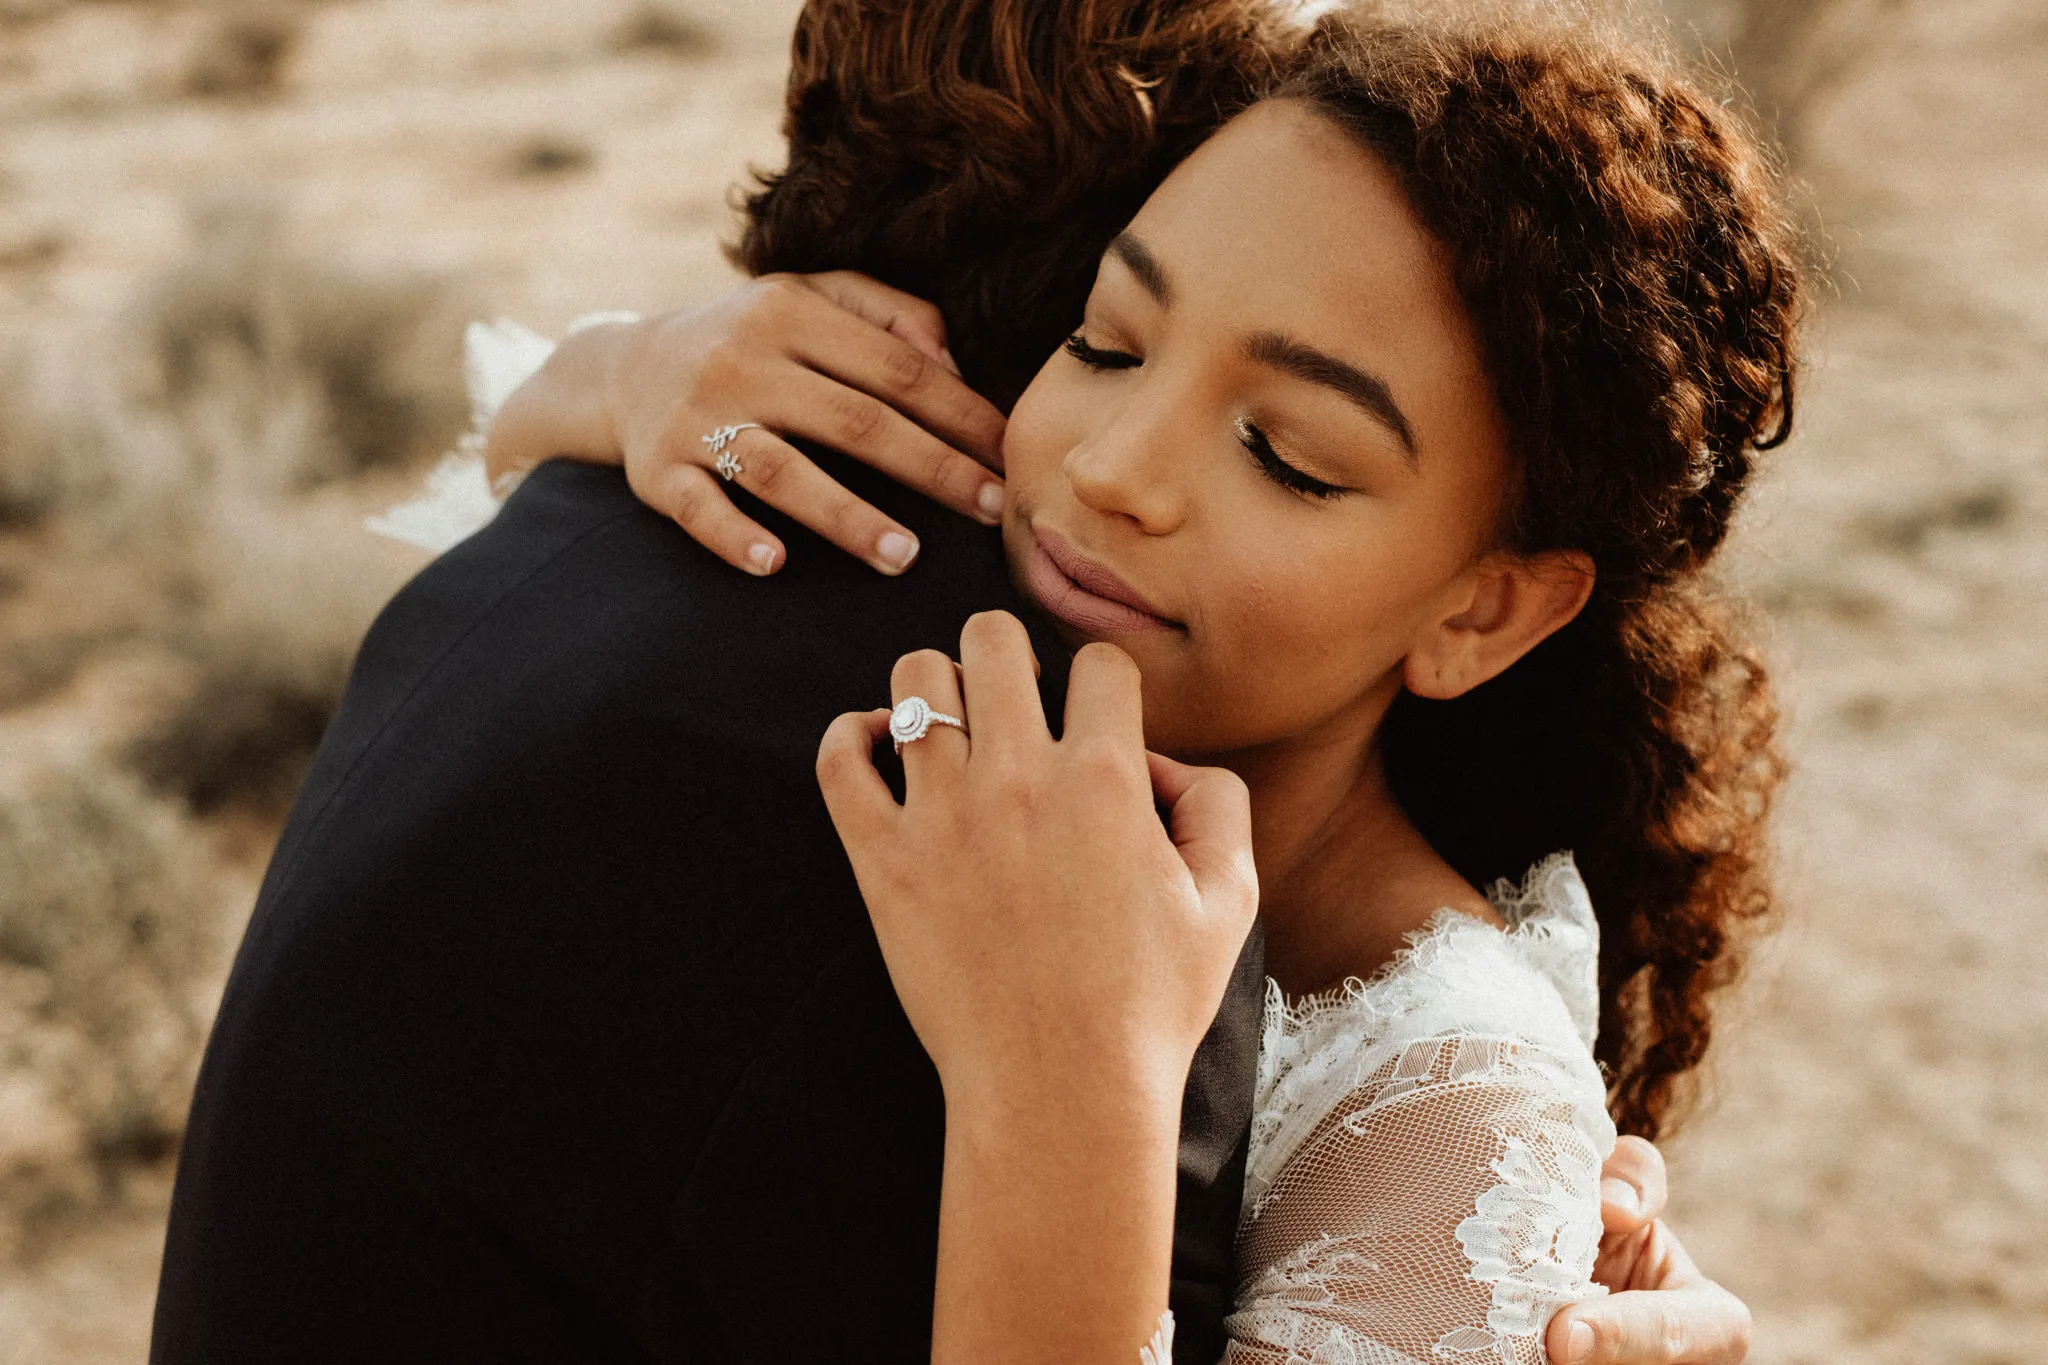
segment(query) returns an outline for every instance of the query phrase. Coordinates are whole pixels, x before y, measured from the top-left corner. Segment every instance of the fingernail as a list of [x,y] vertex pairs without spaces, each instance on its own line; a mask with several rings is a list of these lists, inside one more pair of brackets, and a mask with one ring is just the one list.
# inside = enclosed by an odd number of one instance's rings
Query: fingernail
[[748,553],[749,569],[756,574],[764,576],[775,571],[777,560],[777,553],[774,546],[764,543],[753,545]]
[[954,357],[949,348],[942,347],[940,353],[942,361],[957,378],[962,374]]
[[1005,504],[1005,490],[1002,484],[990,482],[982,486],[977,496],[977,504],[984,518],[992,523],[1000,522]]
[[1641,1193],[1631,1184],[1616,1178],[1602,1179],[1600,1186],[1602,1201],[1631,1213],[1641,1212]]
[[918,544],[913,537],[898,531],[891,531],[881,537],[877,546],[877,553],[884,565],[895,572],[901,572],[908,568],[918,553]]
[[1569,1327],[1565,1358],[1566,1365],[1574,1365],[1591,1359],[1595,1343],[1593,1329],[1581,1322],[1574,1322]]

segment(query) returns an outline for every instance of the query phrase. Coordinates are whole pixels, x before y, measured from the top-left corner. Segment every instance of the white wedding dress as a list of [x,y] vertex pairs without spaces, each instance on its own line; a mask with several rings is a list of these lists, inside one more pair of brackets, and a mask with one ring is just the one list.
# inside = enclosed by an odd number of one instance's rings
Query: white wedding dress
[[1590,1279],[1600,1233],[1598,1174],[1616,1139],[1591,1046],[1598,1013],[1596,925],[1587,892],[1569,854],[1539,864],[1519,888],[1503,883],[1489,897],[1509,926],[1505,932],[1464,914],[1442,910],[1379,975],[1306,1000],[1289,1002],[1270,983],[1239,1245],[1236,1307],[1228,1322],[1227,1365],[1409,1365],[1448,1361],[1484,1365],[1541,1365],[1543,1330],[1558,1307],[1605,1292]]
[[[1531,870],[1521,887],[1499,883],[1489,897],[1508,929],[1444,909],[1375,978],[1293,1002],[1269,982],[1238,1250],[1238,1281],[1224,1365],[1542,1365],[1544,1327],[1560,1306],[1605,1292],[1590,1279],[1600,1233],[1598,1174],[1615,1141],[1602,1075],[1591,1053],[1598,1014],[1598,932],[1588,894],[1569,854],[1557,854]],[[505,490],[488,486],[480,438],[506,396],[547,359],[553,344],[513,322],[471,326],[467,369],[476,422],[471,437],[432,476],[428,495],[371,523],[375,531],[440,552],[490,521]],[[1141,1356],[1145,1365],[1171,1359],[1171,1316]],[[578,325],[619,319],[602,313]]]

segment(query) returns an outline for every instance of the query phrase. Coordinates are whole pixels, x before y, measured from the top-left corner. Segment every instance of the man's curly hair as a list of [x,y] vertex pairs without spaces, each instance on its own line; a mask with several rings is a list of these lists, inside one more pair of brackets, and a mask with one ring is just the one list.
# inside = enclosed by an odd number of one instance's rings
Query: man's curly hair
[[1381,731],[1392,789],[1435,848],[1475,885],[1514,875],[1557,848],[1575,849],[1603,928],[1601,1056],[1621,1128],[1655,1137],[1680,1110],[1711,1035],[1711,996],[1738,975],[1745,945],[1773,912],[1765,818],[1783,774],[1766,667],[1706,578],[1757,456],[1790,434],[1803,247],[1777,196],[1778,168],[1759,138],[1654,50],[1551,8],[1491,11],[1485,20],[1353,10],[1304,26],[1284,0],[812,0],[799,24],[789,100],[790,167],[754,194],[736,258],[754,272],[858,268],[940,304],[968,377],[1007,405],[1078,317],[1103,248],[1175,163],[1231,115],[1261,97],[1304,100],[1392,166],[1448,255],[1483,344],[1520,475],[1500,543],[1517,551],[1583,550],[1598,569],[1592,600],[1578,618],[1494,681],[1449,702],[1400,697]]
[[1307,34],[1286,21],[1287,4],[1174,0],[810,0],[798,19],[786,103],[787,165],[746,201],[747,224],[732,258],[752,274],[858,269],[939,305],[963,373],[1006,411],[1078,319],[1103,250],[1175,164],[1273,81]]

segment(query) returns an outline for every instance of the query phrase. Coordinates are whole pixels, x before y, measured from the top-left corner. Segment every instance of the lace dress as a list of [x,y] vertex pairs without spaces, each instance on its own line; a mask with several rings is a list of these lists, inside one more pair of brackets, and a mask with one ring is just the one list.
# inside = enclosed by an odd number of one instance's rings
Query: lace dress
[[[1239,1279],[1224,1365],[1541,1365],[1543,1329],[1560,1306],[1605,1292],[1589,1278],[1600,1236],[1598,1173],[1616,1138],[1591,1050],[1597,1019],[1597,930],[1588,894],[1568,853],[1534,867],[1520,888],[1504,882],[1489,897],[1509,929],[1442,910],[1376,978],[1291,1002],[1270,981],[1238,1251]],[[440,552],[488,523],[505,489],[490,488],[479,452],[483,433],[506,396],[547,359],[553,344],[512,322],[472,325],[466,365],[476,421],[471,437],[430,478],[428,495],[370,523],[377,532]],[[1171,1359],[1170,1314],[1140,1361],[1160,1365]],[[577,326],[626,317],[601,313]]]
[[1604,1292],[1590,1278],[1600,1236],[1598,1174],[1616,1139],[1591,1046],[1597,1018],[1597,930],[1587,892],[1568,853],[1533,868],[1520,888],[1502,882],[1489,897],[1510,927],[1504,931],[1454,911],[1441,911],[1377,977],[1292,1003],[1270,982],[1239,1246],[1239,1281],[1225,1365],[1417,1365],[1421,1362],[1532,1365],[1545,1361],[1542,1333],[1557,1308]]

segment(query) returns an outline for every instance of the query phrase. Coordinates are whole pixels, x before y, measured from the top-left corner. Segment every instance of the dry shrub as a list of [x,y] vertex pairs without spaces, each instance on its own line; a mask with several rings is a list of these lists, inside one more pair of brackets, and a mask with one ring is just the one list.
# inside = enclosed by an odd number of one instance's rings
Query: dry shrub
[[0,0],[0,25],[25,25],[50,18],[66,6],[71,0]]
[[340,698],[357,645],[372,619],[418,562],[415,554],[369,535],[363,527],[364,501],[337,489],[309,497],[275,498],[216,488],[209,497],[167,500],[171,520],[159,526],[152,562],[180,581],[186,593],[181,607],[152,623],[152,642],[165,651],[181,678],[120,751],[122,760],[159,792],[177,797],[200,815],[228,811],[276,817],[288,804]]
[[112,468],[110,433],[95,406],[59,377],[65,368],[59,358],[23,343],[0,353],[0,532],[41,522],[61,508],[104,496],[111,488]]
[[0,1075],[25,1072],[34,1077],[83,1147],[77,1154],[103,1169],[128,1161],[161,1159],[180,1133],[207,1021],[202,1013],[224,964],[223,937],[204,857],[189,826],[172,805],[150,796],[132,779],[102,770],[57,775],[0,799],[0,978],[0,1010],[17,1016],[0,1047]]
[[122,762],[161,794],[176,797],[197,814],[236,813],[275,818],[287,807],[338,703],[361,635],[401,581],[417,568],[417,555],[369,535],[363,527],[364,499],[337,488],[309,497],[263,497],[246,490],[217,488],[204,495],[165,499],[165,517],[151,529],[139,524],[123,538],[155,571],[174,580],[176,601],[149,624],[149,644],[163,652],[161,675],[171,680],[149,712],[113,750]]
[[184,84],[187,93],[208,97],[258,98],[274,94],[281,85],[285,66],[301,35],[301,17],[279,4],[245,6],[211,18],[201,32],[187,60]]
[[184,646],[193,677],[181,701],[153,721],[126,749],[125,763],[155,790],[179,798],[194,814],[204,816],[234,810],[277,817],[289,806],[339,702],[345,675],[340,668],[309,668],[272,637],[197,638]]
[[[0,370],[0,415],[0,484],[18,520],[62,510],[33,573],[34,610],[13,611],[0,677],[0,709],[47,697],[111,650],[142,650],[161,660],[169,704],[104,732],[107,751],[156,790],[201,811],[279,811],[292,792],[337,700],[360,633],[415,561],[363,531],[366,495],[350,488],[373,470],[401,470],[451,446],[467,417],[460,356],[461,293],[441,280],[310,263],[283,250],[274,218],[259,203],[222,203],[202,215],[196,251],[145,289],[123,325],[94,340],[67,366]],[[95,498],[65,492],[86,466],[78,450],[119,452]],[[49,371],[88,375],[101,396],[61,394]],[[48,415],[43,411],[83,413],[79,436]]]
[[173,579],[176,590],[157,594],[172,604],[149,623],[143,647],[158,651],[156,675],[165,682],[110,746],[110,755],[159,794],[174,798],[196,815],[236,814],[275,819],[284,813],[341,698],[356,647],[372,618],[418,561],[414,555],[370,536],[362,526],[363,501],[351,497],[260,498],[217,489],[211,498],[168,499],[165,517],[147,538],[139,525],[124,538],[156,572]]
[[65,440],[59,425],[44,401],[27,355],[19,350],[0,357],[0,529],[37,523],[55,510],[62,498],[66,479]]
[[467,416],[460,378],[461,305],[446,280],[400,272],[378,275],[301,260],[284,250],[275,217],[261,202],[229,200],[206,208],[196,218],[199,242],[191,257],[145,292],[131,328],[145,343],[150,396],[174,425],[186,457],[185,483],[219,480],[248,484],[270,493],[302,491],[381,467],[403,466],[446,448],[459,433]]
[[701,19],[672,4],[656,3],[651,0],[630,12],[614,33],[612,43],[613,50],[624,52],[654,51],[686,59],[704,58],[717,50],[715,33]]
[[595,161],[595,153],[587,144],[568,138],[545,134],[531,138],[515,149],[509,162],[513,174],[524,177],[551,177],[588,168]]
[[[118,1189],[125,1172],[174,1148],[236,917],[223,895],[224,865],[195,817],[230,816],[205,828],[256,838],[289,799],[332,712],[361,631],[415,561],[362,530],[372,492],[350,488],[367,472],[439,453],[466,418],[459,354],[460,299],[441,282],[306,263],[284,251],[267,214],[233,205],[208,215],[194,256],[148,288],[123,325],[68,348],[13,352],[0,372],[0,484],[17,519],[42,518],[44,529],[6,541],[27,560],[4,622],[11,633],[0,653],[0,708],[46,696],[82,670],[90,681],[67,705],[91,706],[101,764],[40,778],[13,764],[0,795],[0,1264]],[[148,685],[100,686],[124,668]]]
[[0,243],[0,273],[14,273],[34,274],[45,271],[57,265],[75,244],[69,234],[52,230],[33,231]]
[[0,654],[0,711],[28,705],[49,696],[71,680],[85,660],[114,641],[84,633],[67,631],[8,640],[4,654]]

